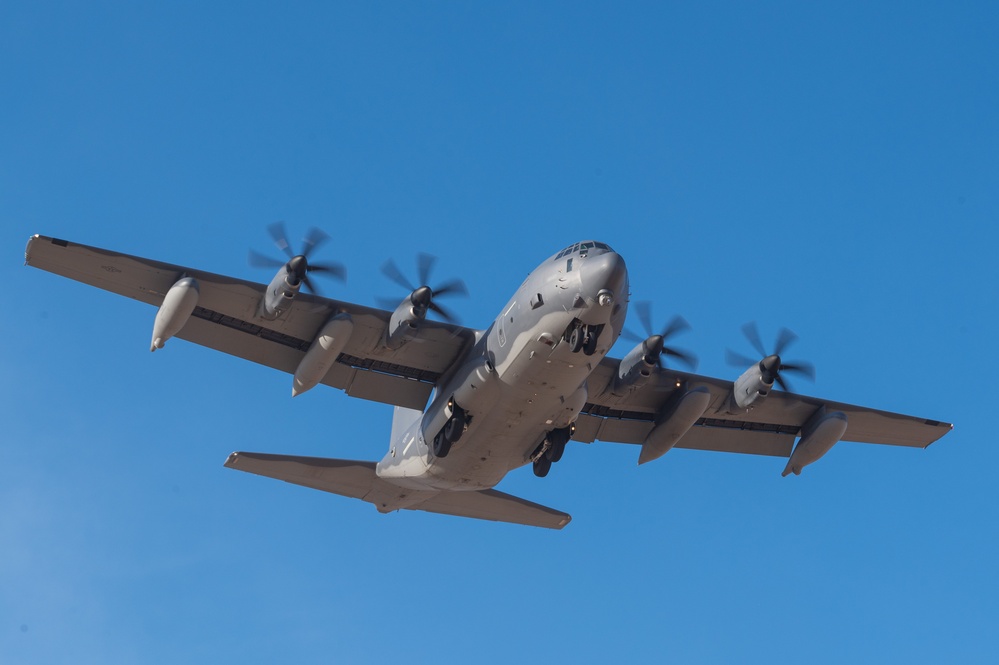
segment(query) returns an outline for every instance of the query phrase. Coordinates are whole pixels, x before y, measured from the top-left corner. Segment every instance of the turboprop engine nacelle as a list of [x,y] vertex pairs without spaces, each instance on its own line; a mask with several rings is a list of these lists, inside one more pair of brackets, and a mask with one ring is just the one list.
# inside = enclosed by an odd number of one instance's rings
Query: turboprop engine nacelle
[[741,409],[747,408],[760,397],[766,397],[773,387],[773,379],[768,383],[764,380],[763,373],[758,366],[753,366],[741,375],[735,382],[733,386],[733,399],[737,407]]
[[616,395],[626,391],[640,387],[648,381],[657,367],[658,362],[655,358],[650,360],[644,340],[621,359],[614,385]]
[[323,379],[346,345],[353,331],[353,321],[347,313],[341,313],[327,322],[319,332],[306,354],[300,362],[294,374],[292,396],[294,397],[311,389]]
[[399,348],[404,342],[415,335],[421,323],[426,319],[427,307],[420,307],[413,302],[411,297],[407,297],[396,309],[392,315],[386,333],[386,346],[391,349]]
[[274,320],[280,317],[290,306],[302,287],[302,279],[296,279],[294,274],[287,265],[279,270],[268,286],[260,305],[259,317],[268,320]]
[[802,429],[802,435],[789,460],[782,474],[784,478],[792,472],[796,475],[800,475],[802,468],[816,461],[826,454],[842,437],[845,433],[848,425],[848,417],[842,412],[836,412],[826,413],[824,407],[816,413]]
[[165,342],[178,333],[186,324],[198,302],[199,294],[199,286],[197,280],[191,277],[184,277],[176,282],[168,291],[155,317],[150,351],[154,351],[158,348],[163,348]]

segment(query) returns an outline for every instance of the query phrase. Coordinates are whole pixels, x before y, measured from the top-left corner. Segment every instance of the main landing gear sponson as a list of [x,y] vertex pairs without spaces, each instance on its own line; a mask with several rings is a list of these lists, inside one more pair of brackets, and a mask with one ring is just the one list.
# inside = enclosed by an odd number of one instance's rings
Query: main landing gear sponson
[[570,425],[569,427],[552,430],[538,448],[533,456],[533,472],[538,477],[545,477],[549,473],[551,466],[562,458],[566,446],[572,435],[574,427]]
[[433,444],[433,451],[435,456],[441,458],[446,457],[450,451],[452,444],[456,443],[461,437],[467,424],[468,420],[466,412],[456,404],[452,404],[452,415],[438,434],[434,437]]
[[597,342],[603,327],[602,325],[591,326],[583,324],[576,319],[566,331],[564,338],[568,343],[573,353],[577,353],[581,351],[588,356],[592,355],[596,352]]

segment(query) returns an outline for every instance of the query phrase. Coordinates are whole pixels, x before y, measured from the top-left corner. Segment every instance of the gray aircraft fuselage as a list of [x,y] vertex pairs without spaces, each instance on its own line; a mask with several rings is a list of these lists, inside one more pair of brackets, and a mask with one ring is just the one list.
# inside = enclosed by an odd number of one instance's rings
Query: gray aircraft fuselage
[[[587,400],[586,379],[617,340],[626,318],[629,290],[627,270],[623,258],[602,242],[580,242],[551,257],[530,274],[488,329],[479,335],[472,349],[441,381],[426,412],[396,408],[389,453],[377,464],[378,477],[411,489],[478,490],[494,487],[507,473],[539,456],[551,432],[567,432]],[[457,407],[466,417],[462,435],[444,456],[434,455],[434,439],[441,434]]]

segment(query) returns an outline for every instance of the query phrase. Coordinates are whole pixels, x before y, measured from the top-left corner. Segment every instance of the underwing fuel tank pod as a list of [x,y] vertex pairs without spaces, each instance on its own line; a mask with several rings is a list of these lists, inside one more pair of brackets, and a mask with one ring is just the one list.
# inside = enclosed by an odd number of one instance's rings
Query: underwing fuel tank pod
[[640,465],[657,459],[673,448],[676,443],[682,438],[705,412],[711,400],[711,394],[706,388],[700,387],[688,392],[678,399],[673,407],[664,410],[664,415],[660,419],[644,441],[638,461]]
[[293,397],[305,392],[316,386],[325,376],[329,369],[336,360],[348,342],[353,331],[353,322],[349,314],[341,313],[326,323],[313,342],[308,351],[299,364],[294,375],[292,393]]
[[150,351],[154,352],[157,348],[163,348],[165,342],[178,333],[188,321],[197,304],[199,296],[199,284],[193,277],[184,277],[175,283],[168,291],[155,317]]
[[848,423],[847,415],[839,411],[827,413],[823,407],[802,429],[802,435],[781,476],[785,477],[792,472],[796,475],[800,475],[802,468],[816,461],[826,454],[845,434]]

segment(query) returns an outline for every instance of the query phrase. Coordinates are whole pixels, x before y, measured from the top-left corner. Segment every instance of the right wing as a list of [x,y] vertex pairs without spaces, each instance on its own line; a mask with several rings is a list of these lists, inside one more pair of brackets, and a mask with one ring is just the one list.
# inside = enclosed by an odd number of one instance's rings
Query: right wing
[[563,528],[572,519],[568,514],[494,490],[472,491],[455,491],[413,490],[401,487],[377,477],[374,462],[257,453],[233,452],[225,463],[227,467],[372,503],[382,513],[403,509],[418,510],[451,515],[557,529]]
[[266,290],[265,285],[38,235],[29,239],[25,256],[26,264],[159,307],[171,286],[184,275],[196,278],[200,286],[197,308],[177,337],[292,374],[324,324],[333,315],[343,312],[350,314],[355,327],[348,343],[321,383],[343,390],[352,396],[422,410],[436,382],[474,342],[475,331],[457,325],[427,321],[421,325],[419,337],[397,349],[389,349],[383,343],[391,312],[300,293],[285,314],[273,321],[257,318],[257,310]]
[[619,360],[607,357],[594,369],[589,380],[590,398],[576,422],[574,439],[585,442],[602,441],[642,444],[671,399],[682,391],[700,388],[710,392],[710,401],[704,414],[676,444],[676,448],[685,448],[789,457],[802,428],[819,409],[844,412],[849,424],[841,440],[925,448],[951,430],[952,424],[774,390],[741,413],[731,413],[728,409],[733,382],[661,368],[641,387],[615,394],[613,388]]

